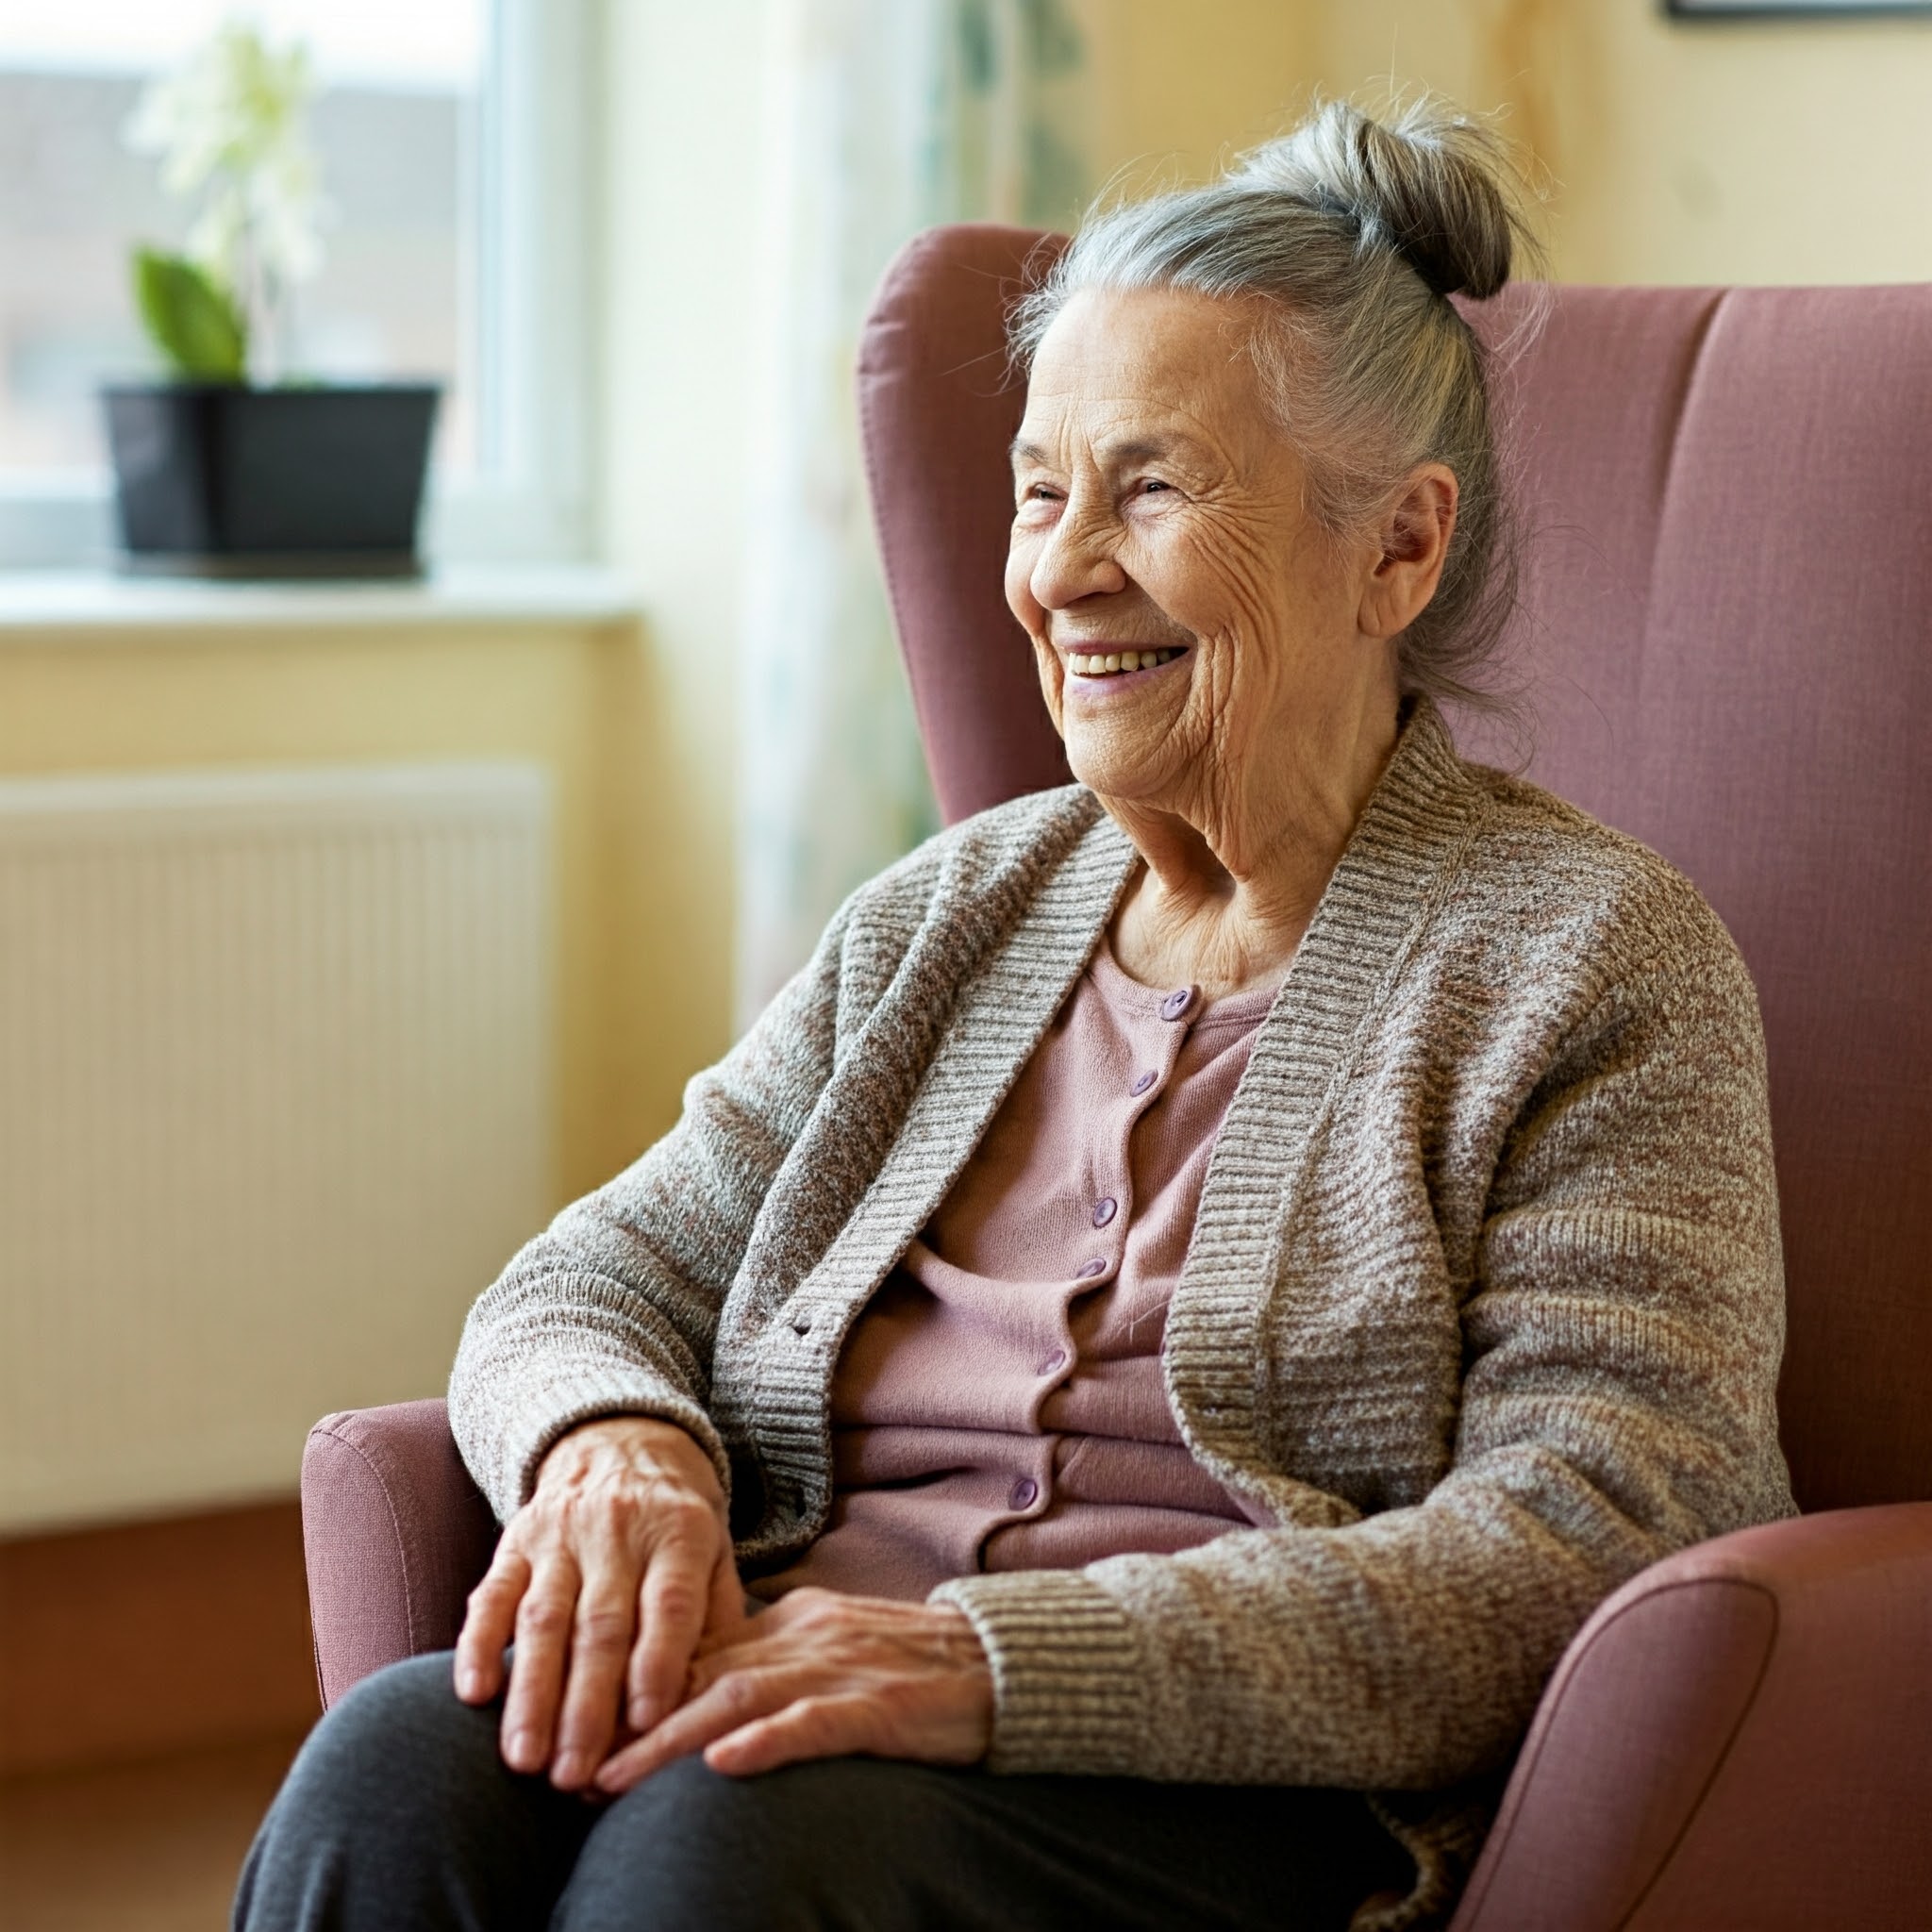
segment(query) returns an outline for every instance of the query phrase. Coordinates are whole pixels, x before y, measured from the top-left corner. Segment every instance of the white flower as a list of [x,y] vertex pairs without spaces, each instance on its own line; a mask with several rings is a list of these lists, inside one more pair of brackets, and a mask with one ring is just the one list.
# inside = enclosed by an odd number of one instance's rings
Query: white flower
[[160,156],[162,185],[178,197],[207,196],[189,240],[189,254],[240,292],[258,277],[279,286],[308,278],[322,258],[321,228],[328,211],[320,192],[318,166],[307,137],[306,111],[315,90],[307,48],[299,42],[273,51],[254,25],[231,20],[174,74],[158,77],[146,89],[124,133],[130,149]]

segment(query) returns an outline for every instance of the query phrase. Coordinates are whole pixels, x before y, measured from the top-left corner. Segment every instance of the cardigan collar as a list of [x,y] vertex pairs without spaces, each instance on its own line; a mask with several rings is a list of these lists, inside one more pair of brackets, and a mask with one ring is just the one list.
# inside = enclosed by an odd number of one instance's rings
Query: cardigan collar
[[1170,1308],[1164,1364],[1170,1401],[1191,1450],[1226,1484],[1264,1502],[1284,1521],[1335,1524],[1354,1519],[1351,1506],[1288,1478],[1253,1476],[1267,1460],[1257,1438],[1262,1320],[1286,1270],[1285,1241],[1322,1141],[1321,1129],[1354,1063],[1358,1041],[1387,1001],[1450,888],[1475,821],[1477,793],[1432,703],[1415,699],[1388,765],[1337,865],[1262,1028],[1212,1153],[1187,1260]]

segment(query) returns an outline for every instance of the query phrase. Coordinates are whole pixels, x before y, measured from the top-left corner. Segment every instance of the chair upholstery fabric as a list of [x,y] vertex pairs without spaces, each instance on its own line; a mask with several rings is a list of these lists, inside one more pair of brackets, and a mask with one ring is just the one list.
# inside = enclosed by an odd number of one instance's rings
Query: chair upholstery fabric
[[1932,1892],[1932,1789],[1925,1740],[1932,1736],[1932,1504],[1831,1511],[1745,1531],[1693,1547],[1647,1570],[1601,1606],[1566,1655],[1542,1702],[1494,1827],[1453,1926],[1458,1932],[1707,1932],[1731,1925],[1764,1932],[1923,1926]]
[[327,1415],[310,1430],[301,1474],[304,1541],[320,1694],[325,1709],[357,1682],[383,1665],[454,1643],[467,1592],[486,1570],[498,1532],[493,1516],[458,1455],[441,1399]]
[[1008,448],[1018,427],[1024,394],[1004,350],[1002,317],[1008,301],[1065,245],[1061,238],[992,225],[964,225],[929,231],[909,244],[888,270],[862,334],[858,356],[858,402],[884,573],[936,796],[948,824],[1017,795],[1070,781],[1062,749],[1040,696],[1030,644],[1007,608],[1001,587],[1012,506]]
[[[1551,1682],[1454,1932],[1923,1924],[1932,1882],[1932,762],[1919,735],[1932,710],[1932,529],[1924,513],[1932,425],[1932,287],[1828,290],[1517,290],[1470,314],[1499,352],[1494,382],[1527,541],[1524,593],[1505,661],[1535,692],[1531,776],[1664,852],[1697,882],[1733,930],[1760,987],[1768,1037],[1790,1307],[1780,1416],[1805,1517],[1700,1545],[1639,1576],[1597,1611]],[[1024,400],[1001,342],[1004,308],[1060,238],[974,225],[923,235],[888,270],[861,344],[858,397],[885,572],[937,793],[949,822],[1068,774],[1000,585],[1009,511],[1006,455]],[[448,1641],[494,1530],[453,1452],[440,1403],[325,1419],[304,1459],[304,1507],[324,1698],[383,1662]],[[1466,749],[1515,764],[1518,740],[1488,719],[1457,721]],[[1547,308],[1540,330],[1520,333],[1529,305]]]
[[[1532,775],[1665,853],[1694,879],[1730,927],[1754,973],[1764,1007],[1787,1261],[1790,1331],[1779,1407],[1799,1503],[1807,1509],[1932,1497],[1932,758],[1922,730],[1932,710],[1932,528],[1924,512],[1932,440],[1932,286],[1877,289],[1691,291],[1564,290],[1545,338],[1515,372],[1535,556],[1522,633],[1548,697]],[[1591,515],[1592,501],[1615,502],[1620,476],[1641,507]],[[1655,517],[1647,558],[1618,525]],[[1589,392],[1612,386],[1624,414]],[[1617,366],[1645,336],[1642,363]]]

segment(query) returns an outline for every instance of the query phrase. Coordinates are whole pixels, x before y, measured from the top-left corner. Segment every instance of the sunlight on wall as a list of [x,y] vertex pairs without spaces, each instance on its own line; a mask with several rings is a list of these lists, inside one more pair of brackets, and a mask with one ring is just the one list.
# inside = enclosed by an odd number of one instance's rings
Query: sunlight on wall
[[1396,89],[1430,88],[1477,110],[1502,110],[1505,130],[1536,153],[1553,188],[1546,228],[1557,278],[1628,283],[1891,281],[1932,277],[1932,20],[1684,23],[1666,19],[1659,0],[1203,0],[1182,8],[1149,0],[1089,0],[1108,169],[1124,168],[1127,183],[1209,175],[1218,159],[1291,124],[1316,90],[1374,100]]
[[760,207],[763,0],[721,0],[703,8],[608,0],[605,16],[604,450],[605,552],[641,587],[649,631],[626,670],[640,688],[613,767],[626,787],[616,858],[630,911],[614,934],[615,968],[635,1017],[613,1060],[613,1133],[640,1147],[675,1123],[683,1077],[720,1056],[731,1039],[735,685],[749,491],[745,470],[755,240]]
[[1099,178],[1114,175],[1130,190],[1175,178],[1205,179],[1234,154],[1283,129],[1309,95],[1316,54],[1314,8],[1262,0],[1201,0],[1182,8],[1166,0],[1087,0],[1079,11],[1091,39],[1096,87]]
[[1548,237],[1558,279],[1625,283],[1827,283],[1932,278],[1932,20],[1686,24],[1666,19],[1657,0],[1316,0],[1315,79],[1340,92],[1387,82],[1434,87],[1478,109],[1504,108],[1507,131],[1533,148],[1553,179]]

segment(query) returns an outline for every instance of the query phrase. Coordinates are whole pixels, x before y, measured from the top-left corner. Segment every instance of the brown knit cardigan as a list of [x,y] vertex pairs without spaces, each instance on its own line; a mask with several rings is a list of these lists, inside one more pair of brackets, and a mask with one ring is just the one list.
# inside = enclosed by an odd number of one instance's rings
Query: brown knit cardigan
[[[1166,1389],[1186,1443],[1221,1482],[1268,1506],[1277,1521],[1176,1555],[1115,1557],[1081,1571],[975,1575],[941,1586],[983,1638],[997,1687],[991,1768],[1363,1788],[1419,1857],[1417,1890],[1377,1925],[1437,1920],[1451,1903],[1548,1675],[1591,1608],[1624,1578],[1680,1546],[1792,1510],[1773,1402],[1783,1335],[1781,1262],[1760,1024],[1752,981],[1721,924],[1686,880],[1654,854],[1537,789],[1460,760],[1429,706],[1415,706],[1263,1026],[1216,1147],[1167,1330]],[[742,1561],[779,1562],[823,1528],[832,1491],[827,1389],[852,1320],[941,1201],[1108,924],[1136,856],[1090,791],[1075,786],[1014,801],[941,834],[852,896],[802,972],[721,1064],[692,1080],[674,1132],[520,1253],[470,1315],[450,1391],[465,1459],[502,1516],[524,1502],[547,1446],[581,1420],[624,1411],[676,1421],[709,1449],[730,1489]]]

